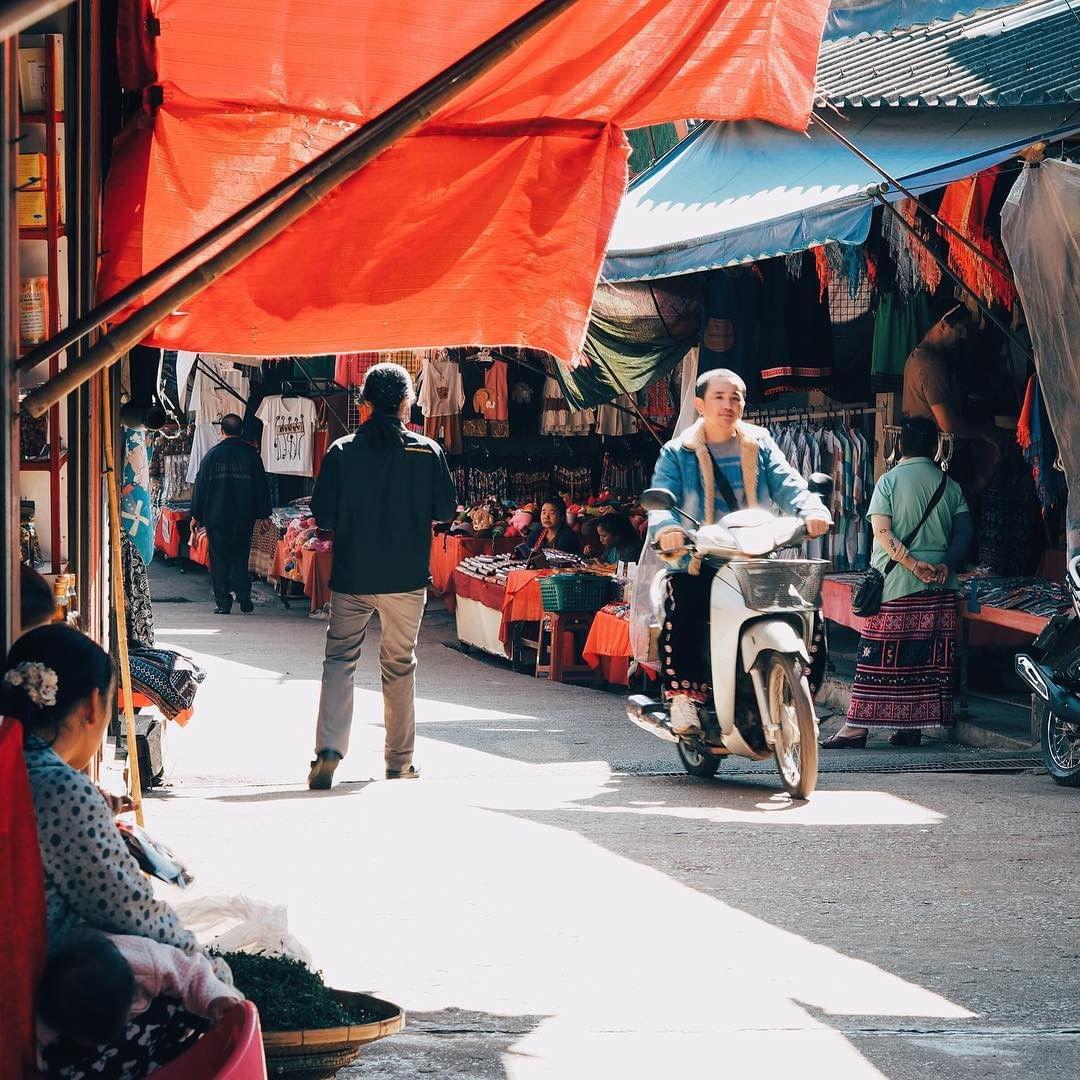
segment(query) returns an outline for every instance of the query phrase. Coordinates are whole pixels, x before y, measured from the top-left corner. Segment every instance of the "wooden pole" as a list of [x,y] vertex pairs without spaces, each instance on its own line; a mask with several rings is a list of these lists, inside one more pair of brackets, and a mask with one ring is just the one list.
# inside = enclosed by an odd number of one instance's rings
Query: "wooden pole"
[[144,825],[141,783],[128,646],[126,600],[123,583],[119,491],[119,483],[114,446],[112,398],[109,377],[107,372],[103,382],[104,465],[108,492],[110,547],[110,583],[115,614],[117,654],[121,687],[124,698],[124,723],[127,745],[129,783],[137,825]]
[[47,408],[135,346],[160,322],[257,251],[318,204],[321,199],[402,138],[423,125],[440,109],[578,0],[545,0],[352,135],[358,146],[313,178],[253,227],[160,294],[53,378],[27,396],[22,405],[31,416],[39,417]]

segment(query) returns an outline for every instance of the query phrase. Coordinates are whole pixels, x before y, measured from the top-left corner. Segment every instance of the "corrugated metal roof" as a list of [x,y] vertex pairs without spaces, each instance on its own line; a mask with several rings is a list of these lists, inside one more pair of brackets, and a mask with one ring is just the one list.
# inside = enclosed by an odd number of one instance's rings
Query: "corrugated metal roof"
[[1080,100],[1080,0],[1031,0],[1007,8],[982,12],[908,29],[860,35],[822,44],[817,75],[817,105],[853,106],[960,107],[1058,104]]

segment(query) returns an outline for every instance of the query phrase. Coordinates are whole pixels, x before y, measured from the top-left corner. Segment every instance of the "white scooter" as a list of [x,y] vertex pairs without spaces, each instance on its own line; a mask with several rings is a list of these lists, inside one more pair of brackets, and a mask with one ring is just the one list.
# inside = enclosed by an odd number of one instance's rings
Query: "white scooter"
[[[701,730],[683,734],[671,730],[669,703],[638,694],[627,698],[628,719],[657,737],[674,742],[687,773],[704,778],[713,777],[725,757],[732,754],[760,761],[774,755],[785,790],[795,798],[806,799],[815,789],[818,771],[818,724],[807,680],[816,613],[827,563],[823,560],[777,558],[776,553],[805,539],[805,527],[801,518],[779,517],[758,508],[727,514],[719,523],[703,527],[676,507],[674,495],[665,489],[648,489],[640,500],[646,509],[675,512],[693,525],[685,551],[718,569],[711,586],[709,636],[713,703],[697,707]],[[655,621],[664,620],[665,571],[655,576],[650,593]],[[827,500],[833,486],[829,477],[814,473],[808,487]]]

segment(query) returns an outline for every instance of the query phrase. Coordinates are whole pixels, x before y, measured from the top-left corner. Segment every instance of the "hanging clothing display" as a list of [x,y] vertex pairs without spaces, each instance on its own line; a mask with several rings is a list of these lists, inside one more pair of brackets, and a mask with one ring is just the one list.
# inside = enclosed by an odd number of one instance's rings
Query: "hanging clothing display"
[[440,443],[448,455],[457,455],[463,452],[463,433],[461,415],[441,415],[425,417],[423,428],[423,435]]
[[127,618],[127,632],[129,645],[153,649],[155,642],[153,611],[146,565],[137,546],[128,535],[121,534],[121,545],[123,585]]
[[460,415],[464,400],[463,384],[458,363],[451,359],[446,349],[433,350],[425,357],[421,373],[418,403],[425,418],[455,417],[460,422]]
[[146,430],[126,428],[121,429],[124,452],[120,497],[121,529],[132,541],[147,564],[153,558],[153,537],[154,527],[150,488],[150,461],[152,450],[148,443]]
[[306,398],[296,397],[290,398],[274,395],[263,399],[256,416],[263,422],[261,454],[266,472],[282,475],[312,477],[317,410],[314,402]]
[[761,364],[755,361],[757,332],[761,319],[762,279],[758,267],[714,271],[704,275],[698,373],[720,368],[731,369],[742,377],[748,388],[748,398],[755,399],[759,396]]
[[1033,374],[1028,381],[1021,414],[1017,428],[1017,442],[1030,469],[1041,508],[1044,515],[1064,500],[1067,494],[1064,474],[1054,466],[1058,458],[1058,446],[1045,407],[1038,377]]
[[887,246],[893,268],[893,283],[898,292],[905,298],[923,290],[934,296],[941,282],[942,271],[927,247],[933,242],[931,232],[913,200],[906,199],[892,205],[899,216],[885,212],[881,220],[881,235]]
[[189,411],[194,411],[197,424],[219,424],[222,417],[227,414],[234,414],[243,417],[250,392],[248,374],[231,365],[200,357],[188,406]]
[[220,440],[220,428],[213,423],[195,424],[194,433],[185,476],[186,485],[194,485],[202,461],[206,455]]
[[597,410],[597,418],[596,433],[605,436],[625,436],[638,433],[640,426],[629,395],[621,395],[614,402],[599,406]]
[[828,388],[832,373],[831,352],[831,329],[828,312],[815,276],[805,272],[794,282],[787,277],[782,260],[770,260],[760,265],[763,280],[760,297],[761,318],[757,344],[762,392],[765,397],[786,393]]
[[973,286],[986,304],[997,302],[1010,311],[1017,297],[1011,277],[998,271],[991,263],[1004,266],[1006,259],[1002,246],[987,230],[986,225],[995,185],[1001,166],[994,167],[948,185],[938,211],[939,219],[958,232],[986,257],[981,257],[946,228],[940,230],[947,246],[949,266],[966,282]]
[[874,392],[893,392],[901,390],[904,366],[909,355],[920,343],[930,326],[930,307],[928,294],[920,291],[905,299],[890,292],[881,295],[875,318],[871,360],[871,384]]
[[484,379],[484,387],[487,393],[484,405],[484,416],[490,422],[507,422],[509,418],[509,394],[506,362],[494,361],[488,365]]
[[547,435],[557,435],[578,436],[590,434],[595,424],[596,414],[594,409],[572,410],[563,392],[562,386],[558,380],[549,376],[545,381],[543,393],[544,409],[541,425],[541,433]]

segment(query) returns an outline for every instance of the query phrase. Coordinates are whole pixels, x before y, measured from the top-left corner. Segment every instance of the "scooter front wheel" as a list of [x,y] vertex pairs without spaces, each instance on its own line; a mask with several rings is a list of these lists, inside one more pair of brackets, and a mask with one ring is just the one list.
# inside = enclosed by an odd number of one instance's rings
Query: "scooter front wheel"
[[1041,722],[1040,743],[1044,765],[1057,785],[1072,787],[1080,786],[1080,725],[1073,724],[1056,715],[1040,701]]
[[677,746],[678,754],[687,773],[692,776],[705,779],[712,778],[716,773],[723,759],[723,755],[708,754],[681,740]]
[[818,768],[817,724],[804,666],[800,659],[779,653],[772,653],[766,671],[767,699],[772,721],[779,726],[774,748],[775,758],[785,791],[794,798],[807,799],[816,787]]

